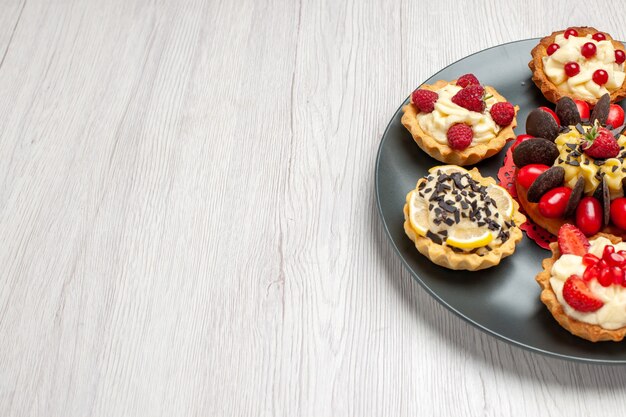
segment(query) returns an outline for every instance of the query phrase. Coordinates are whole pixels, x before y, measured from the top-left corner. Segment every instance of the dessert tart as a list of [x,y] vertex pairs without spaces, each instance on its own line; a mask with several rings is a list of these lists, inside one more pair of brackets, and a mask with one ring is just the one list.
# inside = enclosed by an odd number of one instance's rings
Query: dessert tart
[[518,226],[525,221],[525,216],[519,212],[519,207],[504,188],[498,186],[492,178],[481,176],[477,169],[467,170],[458,166],[449,165],[432,167],[428,174],[417,182],[416,188],[407,194],[404,209],[404,228],[407,235],[414,243],[418,251],[438,265],[455,270],[480,270],[499,264],[501,259],[512,254],[522,237],[522,233]]
[[403,107],[402,124],[408,129],[418,146],[433,158],[445,163],[459,165],[471,165],[496,154],[502,149],[508,140],[516,138],[513,130],[516,126],[516,115],[518,108],[510,103],[493,88],[488,86],[483,87],[473,74],[466,74],[451,82],[441,80],[431,85],[425,84],[412,93],[410,103]]
[[535,277],[542,290],[540,298],[560,325],[573,334],[577,336],[593,342],[604,341],[621,341],[626,334],[626,243],[616,236],[602,233],[595,235],[588,240],[581,231],[571,224],[566,224],[559,231],[558,241],[550,245],[552,256],[542,262],[543,271]]
[[555,32],[541,39],[538,45],[531,51],[532,59],[529,63],[533,81],[542,92],[546,99],[554,103],[565,96],[586,101],[593,107],[603,94],[609,94],[611,103],[626,97],[626,90],[624,62],[626,58],[624,47],[620,42],[613,40],[610,35],[599,31],[591,27],[573,27],[565,30]]
[[624,111],[619,106],[611,104],[608,93],[599,100],[591,115],[581,111],[574,100],[564,96],[557,102],[556,113],[546,108],[535,109],[529,115],[526,122],[527,135],[521,135],[513,145],[512,157],[516,168],[515,185],[519,202],[526,214],[538,225],[555,235],[564,223],[576,224],[588,237],[601,231],[626,237],[626,199],[623,194],[626,181],[626,138],[624,125]]

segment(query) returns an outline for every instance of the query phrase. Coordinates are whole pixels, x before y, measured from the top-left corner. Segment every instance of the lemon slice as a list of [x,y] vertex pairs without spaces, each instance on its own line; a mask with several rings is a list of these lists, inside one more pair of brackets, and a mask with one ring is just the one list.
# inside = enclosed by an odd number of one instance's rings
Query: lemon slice
[[488,245],[493,239],[493,234],[488,229],[482,228],[478,228],[474,226],[468,225],[468,227],[459,227],[460,225],[450,230],[446,243],[447,245],[462,249],[472,249],[482,247]]
[[416,191],[413,191],[410,198],[409,209],[409,218],[411,226],[419,235],[424,236],[426,235],[429,229],[428,210],[428,206],[426,200],[420,196]]
[[510,220],[513,215],[513,202],[512,198],[508,192],[502,187],[497,185],[489,185],[487,188],[487,192],[490,197],[495,200],[498,211],[506,220]]
[[442,173],[449,175],[455,172],[459,172],[465,174],[467,174],[469,171],[459,166],[455,165],[444,165],[440,166],[437,166],[430,168],[428,172],[432,173],[436,171],[442,171]]

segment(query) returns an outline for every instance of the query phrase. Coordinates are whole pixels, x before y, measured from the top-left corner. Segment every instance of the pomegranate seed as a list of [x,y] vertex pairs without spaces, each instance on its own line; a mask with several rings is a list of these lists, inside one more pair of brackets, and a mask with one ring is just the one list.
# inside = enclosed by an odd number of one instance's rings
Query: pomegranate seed
[[613,253],[608,256],[607,263],[611,266],[621,266],[626,260],[623,256],[617,253]]
[[[580,72],[580,67],[578,63],[574,62],[569,62],[565,64],[564,69],[565,72],[568,77],[572,77],[576,75]],[[594,72],[594,76],[595,78],[595,74]]]
[[626,258],[626,250],[621,250],[617,252],[619,254]]
[[606,36],[602,33],[600,32],[598,32],[594,34],[593,33],[592,37],[594,40],[599,42],[602,41],[606,40]]
[[554,43],[552,43],[552,44],[548,46],[547,51],[547,55],[549,56],[553,54],[553,53],[560,48],[558,44]]
[[592,78],[595,83],[599,85],[603,85],[607,83],[608,81],[608,74],[605,70],[601,69],[598,69],[593,73]]
[[602,256],[602,260],[607,261],[608,261],[609,255],[615,253],[615,247],[609,244],[604,247]]
[[601,259],[597,265],[598,268],[603,269],[608,267],[608,265],[604,259]]
[[612,279],[612,283],[617,285],[621,285],[624,280],[624,271],[620,268],[616,266],[613,266],[608,269],[609,271],[609,275],[610,275]]
[[626,54],[624,51],[620,50],[615,50],[615,60],[617,64],[622,64],[626,59]]
[[589,58],[593,57],[596,53],[597,49],[595,44],[590,42],[584,44],[581,48],[581,53],[585,58]]
[[613,279],[610,268],[603,268],[600,272],[599,276],[597,278],[598,282],[604,287],[608,287],[609,286],[613,283]]
[[582,261],[583,265],[588,266],[597,264],[600,260],[598,257],[591,253],[587,253],[582,257]]
[[595,266],[588,267],[583,274],[583,280],[588,281],[589,281],[595,278],[597,279],[600,271],[597,266],[593,265]]
[[577,37],[578,36],[578,32],[574,29],[570,29],[572,28],[565,30],[564,35],[565,39],[567,39],[571,36]]

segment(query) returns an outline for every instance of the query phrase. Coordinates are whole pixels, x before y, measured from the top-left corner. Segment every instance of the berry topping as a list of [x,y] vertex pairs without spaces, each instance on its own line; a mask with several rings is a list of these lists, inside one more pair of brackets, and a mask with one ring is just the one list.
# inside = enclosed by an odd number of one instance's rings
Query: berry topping
[[592,76],[592,79],[595,83],[599,85],[603,85],[607,83],[608,81],[608,74],[605,70],[601,69],[595,70]]
[[558,44],[554,43],[553,43],[547,47],[547,55],[550,56],[560,48]]
[[566,223],[559,229],[558,236],[558,243],[559,249],[562,254],[572,254],[580,256],[584,256],[587,252],[590,246],[590,243],[582,231],[572,224]]
[[612,133],[607,129],[603,127],[599,127],[596,123],[590,130],[586,132],[584,136],[583,147],[584,153],[593,158],[600,159],[613,158],[619,155],[620,147]]
[[512,121],[515,115],[515,108],[511,103],[507,102],[498,102],[491,107],[490,112],[491,116],[497,125],[501,126],[505,126],[509,125]]
[[530,187],[537,177],[549,169],[549,166],[541,164],[528,164],[518,170],[517,176],[517,182],[526,189]]
[[622,50],[617,49],[616,51],[615,49],[615,60],[617,64],[622,64],[626,59],[626,53]]
[[621,106],[614,104],[610,104],[609,110],[607,118],[605,124],[607,125],[611,125],[612,127],[616,127],[620,126],[624,124],[624,118],[625,114],[623,109]]
[[597,49],[595,44],[591,42],[586,42],[581,48],[581,53],[586,59],[593,57],[596,53]]
[[578,109],[581,119],[589,119],[590,115],[590,109],[588,103],[582,100],[574,100],[575,103]]
[[583,279],[576,275],[571,275],[565,282],[563,289],[563,297],[568,304],[577,311],[584,312],[592,312],[601,308],[604,304],[602,301],[595,297]]
[[594,40],[599,42],[602,41],[606,40],[606,36],[602,33],[600,32],[598,32],[594,34],[593,33],[592,37]]
[[572,77],[576,75],[580,72],[580,67],[578,63],[572,61],[565,64],[564,69],[565,72],[568,77]]
[[566,187],[556,187],[545,193],[540,199],[538,208],[541,215],[547,218],[559,218],[563,216],[569,199],[573,189]]
[[600,260],[598,257],[591,253],[586,253],[582,258],[582,262],[586,267],[596,265]]
[[626,197],[620,197],[613,200],[610,205],[610,217],[612,222],[618,227],[623,230],[626,230]]
[[418,109],[419,111],[428,113],[434,111],[434,105],[438,98],[438,94],[433,91],[422,89],[418,89],[413,92],[411,99],[413,103]]
[[470,126],[461,123],[457,123],[450,127],[447,132],[447,137],[449,146],[453,149],[460,150],[466,149],[471,143],[473,139],[473,132]]
[[461,76],[457,79],[456,84],[457,85],[463,88],[464,88],[470,85],[480,85],[480,83],[476,76],[470,73]]
[[571,36],[577,37],[578,36],[578,32],[574,29],[570,28],[564,32],[564,38],[567,39]]
[[600,271],[598,278],[597,276],[597,280],[603,287],[607,287],[613,284],[613,278],[609,267],[603,267]]
[[575,218],[576,226],[587,236],[591,236],[599,232],[603,225],[603,210],[599,200],[591,196],[588,196],[581,199],[576,210]]
[[459,106],[471,111],[479,112],[483,112],[485,108],[485,104],[484,97],[485,91],[483,87],[479,85],[469,85],[461,90],[456,94],[452,97],[451,101]]

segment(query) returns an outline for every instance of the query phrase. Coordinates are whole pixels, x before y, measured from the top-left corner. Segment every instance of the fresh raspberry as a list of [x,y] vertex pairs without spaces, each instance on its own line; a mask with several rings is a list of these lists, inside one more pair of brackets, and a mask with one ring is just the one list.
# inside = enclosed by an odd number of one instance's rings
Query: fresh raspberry
[[512,121],[515,115],[515,111],[514,107],[511,103],[507,102],[498,102],[491,107],[490,112],[492,119],[500,126],[505,126],[509,125]]
[[573,254],[583,257],[588,251],[590,244],[588,240],[581,230],[572,224],[566,223],[559,229],[558,236],[558,244],[561,254]]
[[452,97],[451,101],[459,106],[471,111],[479,112],[483,112],[485,108],[484,94],[485,92],[483,87],[479,85],[469,85],[461,90],[456,94]]
[[411,99],[412,103],[417,107],[420,112],[431,113],[434,109],[434,105],[438,98],[438,94],[433,91],[422,89],[416,89],[413,93]]
[[466,74],[459,77],[456,82],[456,85],[460,86],[460,87],[464,88],[470,85],[480,85],[480,83],[476,76],[470,73],[471,74]]
[[587,285],[578,275],[571,275],[565,282],[562,292],[563,297],[568,304],[577,311],[584,312],[592,312],[597,310],[605,304],[600,299],[596,298]]
[[612,158],[616,157],[620,151],[620,147],[615,138],[607,128],[599,127],[596,123],[584,136],[587,142],[583,146],[584,153],[593,158],[599,159]]
[[468,147],[471,143],[473,139],[473,133],[472,129],[467,125],[462,123],[458,123],[453,125],[448,129],[447,133],[447,137],[449,145],[452,149],[462,150]]

